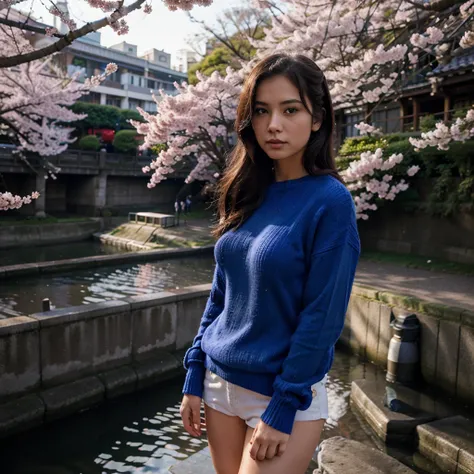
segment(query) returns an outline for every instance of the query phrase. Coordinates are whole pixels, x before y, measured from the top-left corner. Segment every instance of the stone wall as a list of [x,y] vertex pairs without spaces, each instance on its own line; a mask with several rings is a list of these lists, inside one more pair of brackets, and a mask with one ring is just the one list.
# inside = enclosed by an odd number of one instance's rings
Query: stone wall
[[80,409],[157,382],[181,371],[183,351],[192,341],[197,331],[210,289],[210,285],[201,285],[174,292],[164,292],[151,295],[131,297],[125,300],[107,302],[57,310],[33,315],[0,320],[0,431],[0,437],[73,412]]
[[101,229],[101,222],[99,219],[91,220],[83,221],[45,224],[37,225],[30,225],[26,224],[20,225],[0,226],[0,248],[9,248],[25,246],[40,245],[69,242],[78,241],[90,238],[93,234]]
[[420,347],[420,357],[421,373],[425,382],[436,387],[446,394],[474,406],[474,336],[474,313],[465,309],[424,302],[413,297],[406,297],[355,285],[352,293],[346,318],[346,322],[340,343],[359,356],[386,369],[387,363],[388,348],[391,337],[390,323],[392,318],[400,313],[417,315],[421,324]]
[[409,213],[398,208],[394,205],[387,209],[382,209],[373,213],[367,221],[359,222],[359,230],[364,250],[382,251],[442,258],[451,261],[465,263],[474,263],[474,213],[463,210],[457,212],[455,216],[447,218],[432,216],[422,212],[415,212]]

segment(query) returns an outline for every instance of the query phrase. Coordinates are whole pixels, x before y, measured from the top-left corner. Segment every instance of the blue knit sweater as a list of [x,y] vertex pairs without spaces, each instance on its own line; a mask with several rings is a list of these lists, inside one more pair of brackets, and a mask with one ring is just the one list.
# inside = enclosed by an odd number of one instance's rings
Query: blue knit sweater
[[333,362],[334,346],[341,333],[360,250],[353,199],[345,186],[331,176],[307,176],[297,179],[271,183],[263,202],[239,229],[226,232],[215,244],[215,269],[212,287],[197,335],[185,356],[184,366],[187,370],[183,393],[202,397],[205,367],[232,383],[272,398],[261,419],[267,424],[284,433],[291,434],[296,411],[307,409],[312,401],[311,385],[321,380],[329,370]]

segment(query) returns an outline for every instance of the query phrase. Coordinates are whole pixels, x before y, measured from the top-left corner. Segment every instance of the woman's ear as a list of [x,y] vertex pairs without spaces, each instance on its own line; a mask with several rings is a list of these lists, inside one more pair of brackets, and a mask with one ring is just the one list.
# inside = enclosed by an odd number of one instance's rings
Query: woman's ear
[[314,121],[311,128],[312,131],[315,132],[319,130],[321,126],[321,122],[315,121]]

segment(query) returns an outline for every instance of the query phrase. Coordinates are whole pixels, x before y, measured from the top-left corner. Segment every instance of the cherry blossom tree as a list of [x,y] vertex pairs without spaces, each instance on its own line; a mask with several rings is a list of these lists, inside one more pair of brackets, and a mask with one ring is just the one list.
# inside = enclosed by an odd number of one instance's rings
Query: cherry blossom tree
[[[151,13],[153,0],[135,0],[128,2],[124,0],[79,0],[98,10],[103,16],[99,19],[81,26],[77,25],[75,21],[68,16],[51,0],[49,10],[52,15],[59,17],[64,24],[69,28],[69,32],[64,34],[52,27],[41,27],[31,24],[27,21],[9,18],[10,8],[25,0],[0,0],[0,25],[8,26],[19,33],[29,31],[50,36],[58,39],[51,44],[36,50],[24,51],[19,50],[13,51],[7,56],[0,57],[0,68],[10,67],[46,57],[59,51],[69,45],[75,40],[101,28],[109,26],[120,35],[128,34],[129,26],[127,22],[127,17],[131,12],[141,9],[147,14]],[[191,10],[195,5],[206,6],[211,4],[213,0],[160,0],[171,10]]]
[[[231,77],[232,90],[224,122],[220,122],[213,89],[214,83],[201,76],[195,90],[186,85],[180,89],[181,95],[158,105],[159,117],[153,117],[141,112],[148,123],[136,126],[146,137],[144,147],[166,142],[170,145],[144,172],[153,171],[150,188],[167,177],[176,162],[197,152],[198,164],[187,180],[216,178],[225,163],[221,155],[214,152],[212,146],[229,134],[235,114],[234,104],[240,82],[258,60],[277,51],[304,54],[314,60],[325,73],[336,109],[352,106],[366,106],[368,120],[373,109],[383,101],[396,99],[410,75],[425,67],[425,72],[431,70],[433,61],[445,63],[461,50],[472,46],[472,28],[474,12],[474,0],[460,4],[455,0],[443,0],[422,3],[410,0],[335,0],[329,3],[312,0],[284,0],[279,2],[256,0],[257,6],[269,10],[273,19],[271,27],[266,28],[264,40],[248,39],[257,49],[256,59],[243,63],[243,70]],[[368,219],[368,211],[377,210],[376,199],[392,200],[409,187],[405,179],[397,179],[391,174],[396,166],[403,165],[403,154],[384,157],[382,148],[362,155],[343,174],[354,196],[358,218]],[[446,141],[446,126],[439,124],[436,131],[421,138],[425,141],[412,142],[418,149],[427,141],[432,145],[437,137]],[[459,121],[448,130],[451,137],[468,136],[469,115],[464,121]],[[215,137],[206,137],[205,130],[218,124],[226,124]],[[381,134],[370,123],[360,123],[361,133]],[[408,178],[420,171],[416,165],[404,170]],[[228,78],[215,75],[221,85],[226,83]]]
[[[0,69],[0,136],[17,146],[14,152],[23,160],[24,164],[37,173],[44,173],[53,177],[59,170],[49,163],[47,157],[56,155],[64,151],[75,139],[71,137],[72,128],[64,125],[81,119],[86,116],[72,112],[68,107],[104,80],[106,76],[114,72],[118,67],[114,64],[109,64],[103,74],[88,79],[83,83],[75,81],[75,77],[68,77],[59,69],[54,66],[50,59],[21,64],[15,67]],[[12,37],[12,32],[0,25],[0,57],[5,57],[17,49],[27,50],[33,48],[23,36]],[[38,192],[24,197],[13,195],[9,192],[0,194],[0,210],[5,210],[18,208],[38,197]],[[27,154],[39,155],[40,169],[34,168],[29,161]]]
[[162,93],[162,100],[154,96],[157,106],[157,115],[152,115],[139,108],[137,109],[146,121],[145,123],[131,122],[145,138],[143,149],[159,143],[166,143],[167,147],[161,151],[156,159],[149,166],[142,169],[145,173],[153,171],[148,187],[154,187],[172,173],[175,165],[185,159],[194,161],[194,168],[186,179],[187,183],[196,180],[215,182],[225,166],[226,156],[233,144],[233,125],[242,82],[242,75],[227,68],[227,74],[223,77],[216,71],[209,77],[198,74],[199,82],[196,86],[175,84],[179,92],[177,96],[170,96]]

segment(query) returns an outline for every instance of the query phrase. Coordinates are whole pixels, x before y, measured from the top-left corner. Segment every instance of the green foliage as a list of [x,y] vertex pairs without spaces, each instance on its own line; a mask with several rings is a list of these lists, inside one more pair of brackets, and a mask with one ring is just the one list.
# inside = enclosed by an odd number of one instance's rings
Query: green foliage
[[427,132],[434,129],[437,121],[434,115],[427,115],[420,118],[420,130],[423,132]]
[[191,66],[188,71],[188,79],[190,84],[195,85],[199,82],[197,78],[196,73],[198,70],[206,76],[210,76],[214,71],[218,71],[221,76],[225,75],[226,68],[230,66],[237,68],[235,57],[231,51],[226,46],[220,46],[213,50],[210,54],[206,56],[198,63]]
[[100,142],[97,136],[93,135],[86,135],[79,140],[78,145],[79,149],[83,150],[94,151],[98,151],[100,147]]
[[115,134],[113,145],[115,150],[119,153],[135,154],[140,143],[141,142],[137,139],[139,136],[135,130],[121,130]]
[[355,137],[346,139],[341,147],[339,151],[339,156],[344,157],[358,155],[363,152],[370,151],[374,151],[378,148],[383,148],[387,145],[387,141],[385,137],[376,137],[362,136],[360,137]]
[[369,137],[360,137],[347,139],[342,146],[336,161],[339,171],[347,168],[351,162],[360,158],[360,153],[367,151],[372,151],[381,146],[385,158],[395,154],[403,154],[404,158],[403,162],[392,169],[391,173],[394,177],[407,179],[406,170],[412,166],[419,166],[420,170],[412,181],[410,188],[397,197],[398,204],[403,205],[406,210],[410,210],[414,207],[424,210],[432,214],[448,216],[456,212],[462,204],[474,205],[474,140],[469,140],[464,143],[458,142],[451,143],[448,150],[439,150],[434,147],[428,147],[417,152],[410,143],[406,134],[392,134],[377,138]]
[[82,135],[88,128],[108,128],[116,130],[123,129],[133,129],[133,127],[127,120],[131,119],[143,122],[143,119],[137,111],[131,110],[125,110],[112,106],[84,103],[86,102],[77,102],[71,106],[72,111],[79,114],[87,114],[87,118],[72,124],[77,128],[82,131]]
[[150,149],[154,155],[158,155],[161,151],[163,151],[167,150],[168,146],[166,143],[164,144],[158,144],[150,147]]

